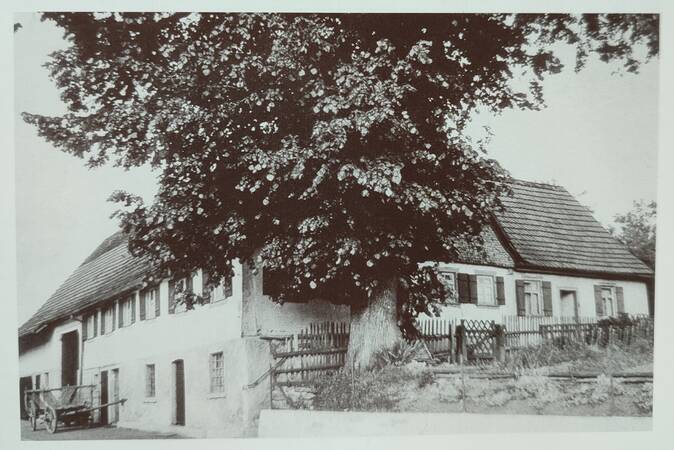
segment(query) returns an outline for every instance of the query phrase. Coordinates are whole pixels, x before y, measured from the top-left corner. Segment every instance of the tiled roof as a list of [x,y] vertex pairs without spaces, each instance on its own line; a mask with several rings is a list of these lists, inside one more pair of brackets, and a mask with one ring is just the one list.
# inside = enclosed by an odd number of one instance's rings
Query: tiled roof
[[132,256],[128,251],[126,236],[119,232],[106,239],[66,280],[30,319],[19,328],[19,337],[36,332],[44,325],[77,313],[99,302],[123,293],[140,285],[144,275],[149,268],[146,260]]
[[515,180],[510,184],[514,195],[503,198],[504,211],[496,215],[497,225],[515,253],[516,267],[544,270],[581,272],[611,275],[652,276],[652,270],[630,253],[626,247],[616,239],[594,218],[589,210],[578,202],[570,193],[560,186],[520,181]]

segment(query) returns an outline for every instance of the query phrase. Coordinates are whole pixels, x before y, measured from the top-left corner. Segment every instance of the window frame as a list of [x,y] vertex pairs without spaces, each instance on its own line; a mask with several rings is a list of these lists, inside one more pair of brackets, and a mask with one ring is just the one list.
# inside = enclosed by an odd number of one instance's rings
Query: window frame
[[[114,331],[113,329],[114,317],[113,319],[115,305],[113,304],[108,306],[103,309],[103,318],[105,325],[104,327],[105,331],[104,335],[110,334]],[[108,319],[109,316],[109,321]]]
[[156,363],[146,363],[145,366],[145,379],[144,398],[149,399],[156,399]]
[[[494,275],[490,274],[481,274],[477,273],[479,274],[475,274],[475,280],[477,293],[476,302],[476,306],[489,307],[499,307],[496,292],[496,279]],[[491,290],[491,302],[487,303],[481,300],[480,291],[480,278],[489,278],[490,282]]]
[[[523,289],[525,312],[525,316],[532,317],[540,317],[545,316],[545,307],[543,297],[542,281],[533,279],[523,279]],[[531,309],[531,300],[527,301],[527,294],[536,294],[537,298],[538,313],[534,314]],[[533,285],[537,286],[535,292],[533,290],[529,290],[528,287]]]
[[[132,311],[133,307],[133,297],[128,297],[122,301],[122,321],[123,327],[127,327],[132,325],[132,321],[133,313]],[[119,319],[118,322],[119,325]]]
[[224,356],[224,351],[217,351],[209,354],[209,395],[220,395],[224,394],[225,390]]
[[[603,285],[599,287],[601,290],[602,304],[603,314],[602,318],[617,317],[617,298],[615,286]],[[609,298],[604,297],[604,292],[608,291],[610,296]],[[607,306],[607,304],[610,304],[610,315]]]
[[144,320],[152,320],[157,318],[156,311],[156,303],[159,298],[159,285],[148,287],[141,291],[141,295],[145,297],[143,301],[145,310],[143,315],[145,316]]
[[94,332],[96,328],[95,325],[95,321],[97,318],[97,314],[98,313],[94,312],[93,313],[89,313],[86,317],[85,323],[86,331],[86,336],[87,336],[86,340],[90,340],[95,338],[96,337]]
[[[451,306],[460,305],[460,301],[458,291],[458,272],[454,270],[446,269],[439,269],[438,272],[438,277],[441,278],[445,275],[452,275],[452,284],[453,284],[452,288],[455,295],[454,301],[451,298],[451,296],[447,296],[446,300],[448,300],[446,304]],[[440,280],[441,284],[444,281]]]

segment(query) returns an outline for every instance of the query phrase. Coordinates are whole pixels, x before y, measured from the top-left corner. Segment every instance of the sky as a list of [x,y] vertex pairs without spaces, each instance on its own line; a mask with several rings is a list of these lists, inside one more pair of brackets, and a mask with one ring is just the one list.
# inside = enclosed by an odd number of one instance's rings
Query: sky
[[[593,61],[577,75],[570,66],[560,74],[546,78],[543,88],[547,106],[543,111],[507,111],[496,117],[486,114],[478,116],[473,128],[477,135],[485,124],[491,128],[493,137],[488,147],[489,156],[499,161],[514,177],[532,181],[554,182],[563,186],[594,212],[596,219],[609,226],[616,214],[628,211],[635,200],[656,200],[658,66],[656,60],[642,67],[639,74],[614,75],[615,66]],[[106,199],[114,190],[123,189],[150,200],[156,191],[156,176],[146,167],[128,171],[108,166],[91,170],[86,168],[83,161],[56,149],[39,137],[34,127],[25,124],[19,114],[24,111],[48,115],[59,115],[66,111],[44,65],[50,52],[66,47],[61,31],[50,22],[40,22],[38,14],[16,15],[23,26],[15,35],[15,163],[16,187],[18,320],[21,324],[31,316],[104,238],[117,231],[117,222],[109,217],[117,207]]]

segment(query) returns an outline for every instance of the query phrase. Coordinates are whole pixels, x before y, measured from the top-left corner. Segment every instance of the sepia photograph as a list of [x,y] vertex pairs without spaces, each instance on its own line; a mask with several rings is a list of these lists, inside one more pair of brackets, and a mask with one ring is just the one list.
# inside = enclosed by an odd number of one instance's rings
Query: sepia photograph
[[389,436],[467,432],[590,431],[649,431],[653,429],[655,319],[660,303],[655,290],[661,24],[659,13],[453,12],[354,12],[42,11],[13,13],[14,140],[17,314],[8,320],[16,345],[17,376],[2,381],[15,392],[8,429],[22,441]]

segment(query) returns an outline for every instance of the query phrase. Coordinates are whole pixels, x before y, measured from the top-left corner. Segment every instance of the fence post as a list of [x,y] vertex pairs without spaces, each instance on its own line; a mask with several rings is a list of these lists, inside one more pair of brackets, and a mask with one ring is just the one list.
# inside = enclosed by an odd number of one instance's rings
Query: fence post
[[459,364],[464,364],[467,359],[467,354],[465,340],[465,327],[462,319],[461,325],[456,326],[456,349],[458,356]]
[[505,363],[505,338],[504,329],[502,325],[498,324],[495,327],[494,348],[493,352],[496,359],[499,363]]

